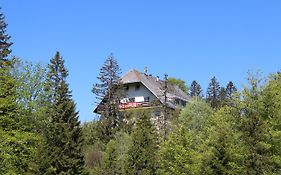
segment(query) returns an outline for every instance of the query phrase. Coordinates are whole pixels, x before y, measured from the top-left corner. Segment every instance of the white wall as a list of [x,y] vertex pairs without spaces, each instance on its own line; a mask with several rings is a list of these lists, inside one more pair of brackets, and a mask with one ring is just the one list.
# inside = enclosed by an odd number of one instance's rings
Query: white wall
[[[125,90],[126,96],[128,98],[139,97],[143,96],[145,99],[145,97],[149,97],[150,102],[158,99],[142,84],[140,82],[139,84],[135,83],[133,84],[124,85],[125,87],[127,86],[130,88],[127,90]],[[137,84],[138,85],[140,86],[139,89],[136,89]]]

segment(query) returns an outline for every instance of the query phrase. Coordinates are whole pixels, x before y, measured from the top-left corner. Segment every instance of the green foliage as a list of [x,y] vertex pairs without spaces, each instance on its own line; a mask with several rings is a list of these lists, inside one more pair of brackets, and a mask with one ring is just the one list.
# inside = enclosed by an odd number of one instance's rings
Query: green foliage
[[193,97],[203,97],[202,90],[201,85],[200,87],[200,83],[199,85],[195,80],[193,80],[190,86],[190,96]]
[[206,103],[200,100],[193,100],[183,109],[181,113],[178,121],[175,125],[174,129],[169,136],[167,140],[163,142],[160,146],[159,155],[159,165],[158,174],[200,174],[201,163],[200,161],[203,155],[200,154],[199,148],[201,147],[202,139],[202,131],[206,126],[206,124],[213,111]]
[[154,127],[151,122],[150,119],[147,114],[141,111],[140,110],[137,120],[136,125],[133,130],[131,137],[132,137],[132,143],[129,148],[128,153],[127,170],[127,174],[156,174],[157,164],[157,151],[158,147],[157,142],[157,135],[156,135]]
[[220,87],[219,83],[216,78],[217,77],[213,77],[210,82],[207,90],[206,97],[207,102],[210,103],[211,107],[216,108],[219,106],[220,102],[219,96],[220,92]]
[[181,175],[188,174],[199,174],[200,166],[200,154],[198,154],[198,150],[195,148],[196,144],[195,138],[193,136],[195,135],[191,132],[187,132],[185,126],[180,126],[180,128],[170,134],[167,140],[160,145],[159,156],[159,168],[157,172],[159,174],[179,174],[177,175],[183,174]]
[[270,158],[268,154],[268,150],[269,146],[267,142],[268,138],[267,137],[267,132],[268,124],[261,114],[264,109],[264,105],[262,103],[262,92],[261,94],[262,84],[261,86],[262,81],[255,75],[250,75],[248,79],[250,86],[242,91],[242,96],[243,100],[240,105],[242,113],[241,124],[241,128],[240,128],[243,132],[243,139],[248,147],[249,153],[245,155],[246,160],[245,164],[247,168],[247,174],[263,174],[269,172],[271,168],[270,163]]
[[0,128],[0,151],[1,149],[0,156],[0,170],[1,174],[12,174],[16,175],[25,174],[38,174],[38,164],[37,160],[39,152],[37,148],[41,142],[41,139],[39,135],[34,133],[22,131],[14,130],[8,131],[4,131]]
[[181,112],[179,119],[179,122],[184,125],[188,129],[196,131],[201,131],[202,129],[205,125],[208,120],[209,117],[213,114],[213,110],[212,109],[208,104],[203,101],[199,99],[195,99],[189,103]]
[[129,147],[131,144],[131,137],[126,133],[122,132],[118,132],[115,136],[115,138],[109,141],[107,145],[106,144],[106,149],[104,154],[103,161],[102,170],[104,174],[113,175],[118,175],[126,174],[126,167],[128,156],[128,151]]
[[261,115],[263,119],[266,119],[268,128],[267,128],[266,132],[267,144],[265,145],[268,151],[269,158],[272,162],[271,163],[271,171],[275,174],[280,174],[281,172],[281,107],[281,73],[276,73],[278,74],[275,74],[270,77],[268,82],[265,86],[262,93],[262,102],[264,107]]
[[64,66],[64,61],[58,52],[57,52],[49,65],[49,69],[46,86],[46,90],[53,93],[49,93],[50,106],[47,114],[51,115],[50,117],[51,121],[45,134],[47,155],[48,165],[42,166],[44,174],[84,174],[84,162],[82,150],[82,146],[83,142],[81,133],[80,123],[78,120],[78,112],[76,112],[75,105],[71,97],[71,93],[69,90],[68,84],[66,83],[66,79],[68,75],[68,71]]
[[12,68],[11,73],[15,78],[16,84],[16,94],[17,98],[16,102],[21,110],[18,111],[18,114],[23,117],[26,121],[24,126],[27,127],[27,124],[31,128],[38,131],[42,130],[44,124],[43,120],[44,120],[43,116],[44,112],[46,103],[45,103],[44,99],[47,94],[45,93],[44,88],[46,77],[46,68],[40,64],[34,64],[31,62],[24,62],[18,58],[13,58],[13,63],[14,63]]
[[232,99],[233,94],[237,92],[237,88],[235,86],[232,81],[229,81],[227,85],[225,90],[226,92],[226,98],[231,99]]
[[0,151],[1,149],[0,158],[0,172],[7,174],[31,174],[36,173],[38,169],[38,165],[36,160],[38,153],[37,147],[41,144],[41,138],[38,134],[31,132],[35,126],[29,124],[27,115],[23,115],[24,111],[18,104],[19,97],[17,95],[17,91],[18,87],[17,85],[15,76],[13,76],[11,69],[13,65],[13,61],[7,60],[10,64],[6,65],[2,64],[2,66],[0,69]]
[[6,57],[11,53],[11,51],[10,47],[13,43],[9,41],[11,37],[7,34],[6,33],[7,23],[5,21],[5,17],[3,13],[0,13],[0,44],[1,42],[0,51],[0,58],[1,62],[0,63],[0,67],[2,67],[3,63],[2,61],[7,61]]
[[16,101],[16,83],[15,78],[11,75],[10,70],[10,66],[0,67],[0,125],[3,130],[10,130],[17,129],[19,126],[17,122],[16,114],[18,109],[18,107]]
[[234,117],[237,113],[236,111],[228,107],[224,107],[219,110],[215,112],[213,116],[209,118],[208,123],[203,132],[205,136],[202,143],[200,147],[202,156],[201,163],[201,174],[211,174],[209,175],[218,174],[233,174],[231,175],[240,174],[246,174],[246,169],[244,165],[245,160],[245,156],[248,152],[243,141],[241,141],[242,133],[238,130],[235,118]]
[[98,106],[95,111],[101,114],[100,118],[101,122],[99,126],[98,131],[102,137],[100,138],[106,143],[115,136],[113,135],[121,128],[118,126],[122,125],[124,116],[118,111],[118,104],[120,100],[124,95],[121,83],[120,82],[120,78],[121,70],[116,59],[115,59],[111,53],[110,56],[106,60],[100,71],[98,78],[99,82],[93,85],[92,91],[98,100]]
[[183,92],[188,93],[188,89],[189,89],[187,85],[186,85],[184,80],[179,79],[171,77],[169,78],[168,79],[168,83],[172,84],[173,85],[177,85]]
[[85,165],[86,169],[91,173],[89,174],[100,174],[100,173],[102,170],[102,165],[103,153],[104,145],[100,142],[95,142],[94,144],[90,145],[84,145],[84,153]]

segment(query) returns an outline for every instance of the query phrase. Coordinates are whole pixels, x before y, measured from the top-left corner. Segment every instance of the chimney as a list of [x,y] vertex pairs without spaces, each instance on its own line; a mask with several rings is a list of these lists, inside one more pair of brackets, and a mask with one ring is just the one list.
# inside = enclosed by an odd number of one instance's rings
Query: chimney
[[145,66],[144,69],[144,74],[147,75],[148,68]]

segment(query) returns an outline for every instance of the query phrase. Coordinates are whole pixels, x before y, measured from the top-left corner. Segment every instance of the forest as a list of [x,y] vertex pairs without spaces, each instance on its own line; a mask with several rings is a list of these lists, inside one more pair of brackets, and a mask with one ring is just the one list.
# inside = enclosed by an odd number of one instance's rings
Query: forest
[[151,121],[149,112],[142,109],[131,110],[125,113],[119,111],[117,105],[122,93],[116,93],[122,86],[119,81],[121,70],[116,59],[111,54],[105,61],[97,78],[99,82],[92,86],[93,101],[99,102],[107,96],[107,101],[104,105],[106,110],[96,119],[90,122],[80,123],[79,116],[67,79],[69,72],[65,66],[65,62],[59,51],[54,54],[47,66],[31,62],[27,62],[11,55],[11,36],[7,35],[5,16],[1,12],[0,17],[0,159],[0,174],[15,175],[29,175],[33,174],[52,175],[69,175],[90,174],[110,175],[127,174],[150,175],[178,175],[182,174],[199,175],[234,175],[239,174],[252,175],[281,175],[281,72],[274,72],[266,77],[261,77],[259,73],[252,73],[248,75],[248,85],[238,90],[231,80],[224,88],[215,77],[212,78],[205,95],[198,81],[194,80],[190,86],[186,85],[184,81],[177,78],[169,78],[167,82],[177,85],[192,98],[186,106],[170,112],[166,117],[170,123],[163,128],[157,129]]

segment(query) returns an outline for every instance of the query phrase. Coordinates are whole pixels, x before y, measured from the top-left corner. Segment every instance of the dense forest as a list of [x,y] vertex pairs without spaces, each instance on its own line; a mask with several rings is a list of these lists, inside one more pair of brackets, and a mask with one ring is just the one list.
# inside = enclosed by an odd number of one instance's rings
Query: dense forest
[[47,66],[24,61],[17,57],[11,56],[11,38],[6,32],[7,24],[4,16],[1,12],[0,17],[0,159],[0,174],[14,175],[25,174],[61,175],[94,174],[108,175],[123,174],[137,174],[150,175],[159,174],[224,175],[244,174],[251,175],[269,174],[268,175],[281,174],[281,72],[272,73],[265,78],[253,73],[248,75],[248,85],[239,91],[231,80],[225,87],[220,85],[216,77],[212,78],[205,94],[198,82],[194,80],[189,87],[184,81],[176,78],[169,78],[167,83],[176,84],[192,98],[185,106],[168,113],[169,124],[164,128],[156,128],[151,121],[149,112],[141,109],[130,110],[129,112],[119,112],[117,104],[122,97],[120,80],[121,70],[116,59],[111,55],[106,59],[97,78],[98,82],[92,88],[94,102],[103,103],[102,99],[106,97],[107,101],[104,105],[105,112],[93,121],[81,124],[79,120],[77,109],[67,82],[68,72],[64,60],[58,51],[54,54]]

